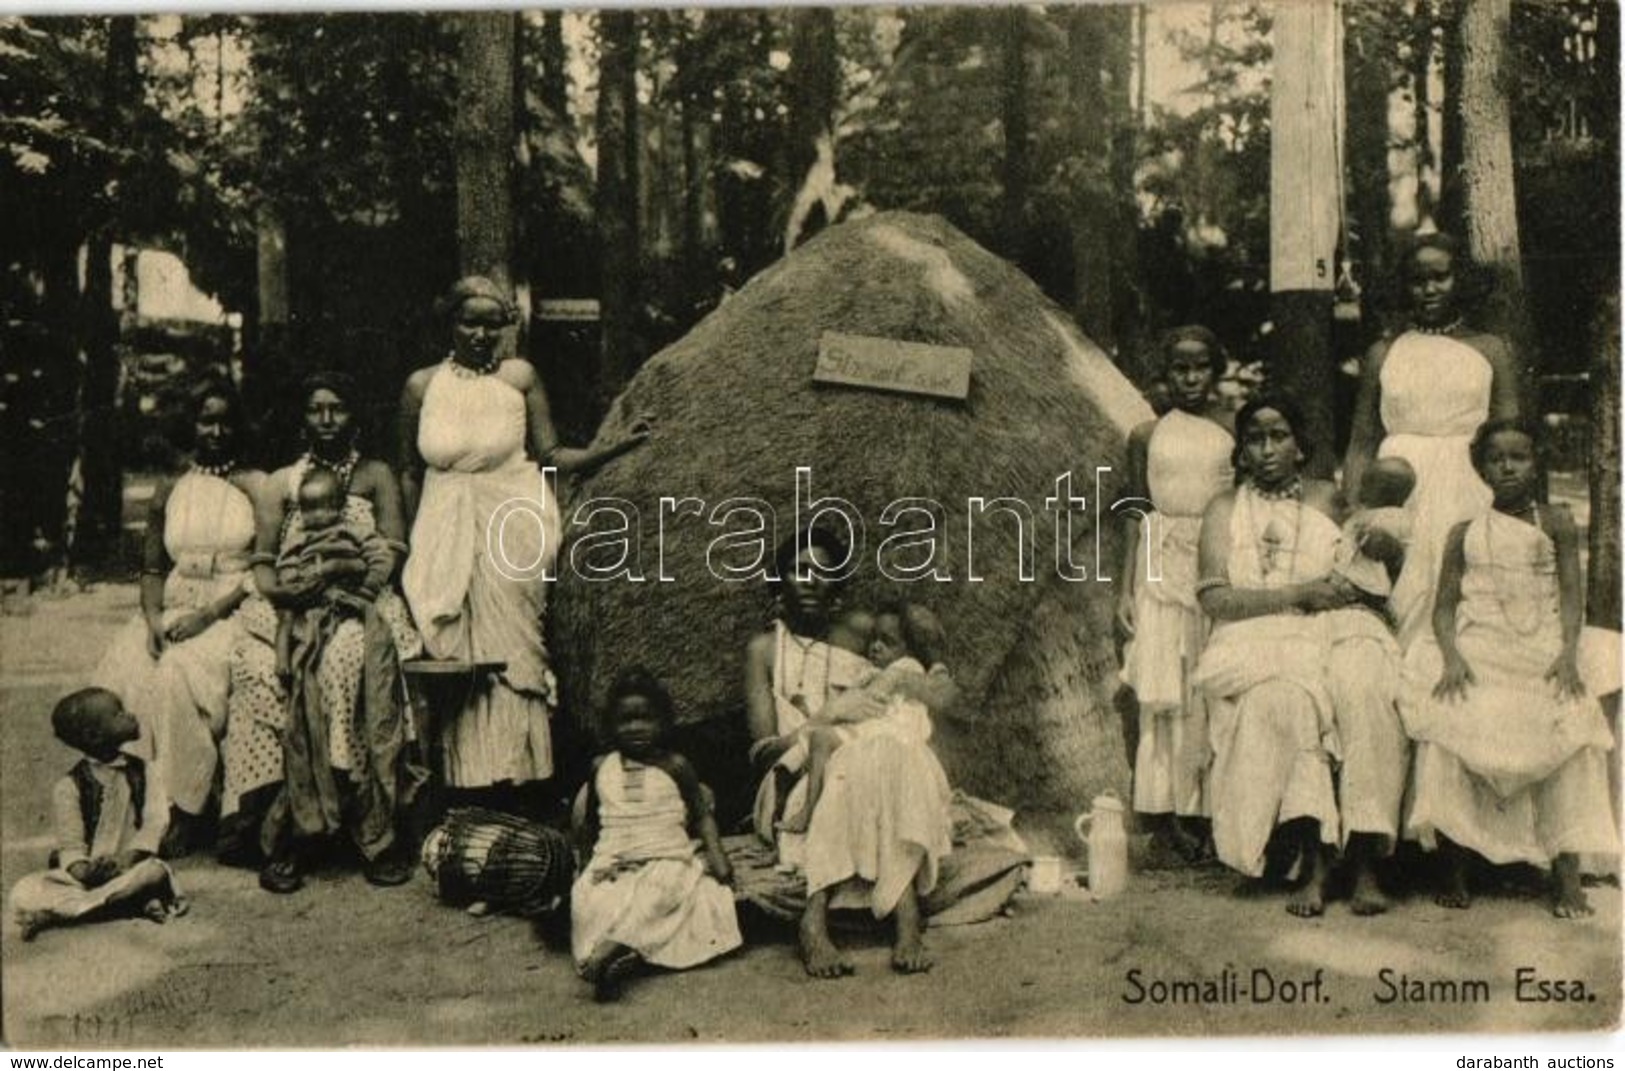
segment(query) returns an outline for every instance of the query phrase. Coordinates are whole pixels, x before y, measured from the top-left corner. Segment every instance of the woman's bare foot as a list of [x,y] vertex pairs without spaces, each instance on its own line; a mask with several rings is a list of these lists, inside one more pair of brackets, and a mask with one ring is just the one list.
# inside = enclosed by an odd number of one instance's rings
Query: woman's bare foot
[[1325,851],[1317,842],[1314,846],[1304,848],[1310,872],[1306,882],[1289,897],[1286,907],[1287,912],[1299,918],[1312,918],[1321,916],[1324,912],[1325,889],[1328,875],[1328,864]]
[[1553,868],[1554,894],[1552,910],[1555,917],[1565,919],[1585,918],[1593,915],[1594,911],[1584,893],[1579,870],[1578,856],[1571,853],[1562,853],[1555,859]]
[[923,943],[923,921],[917,896],[911,883],[900,898],[893,915],[896,932],[891,961],[893,969],[900,973],[909,974],[929,971],[934,964]]
[[827,892],[817,892],[810,897],[799,926],[800,944],[805,969],[811,977],[830,979],[852,974],[855,968],[841,953],[829,937],[827,926]]
[[1471,906],[1471,897],[1468,884],[1468,858],[1464,850],[1452,844],[1442,844],[1440,849],[1444,859],[1445,873],[1444,886],[1435,896],[1435,903],[1439,906],[1455,910],[1465,910]]
[[620,952],[609,958],[600,969],[594,982],[593,998],[596,1002],[607,1003],[619,1000],[622,995],[623,984],[642,962],[641,956],[636,952],[628,948],[623,948]]
[[1350,899],[1350,912],[1357,916],[1372,916],[1384,913],[1390,908],[1391,902],[1383,893],[1369,867],[1362,865],[1356,871],[1354,887]]
[[632,950],[615,941],[603,940],[596,944],[587,958],[578,966],[578,972],[583,979],[593,986],[595,999],[604,999],[599,996],[609,967],[616,958]]

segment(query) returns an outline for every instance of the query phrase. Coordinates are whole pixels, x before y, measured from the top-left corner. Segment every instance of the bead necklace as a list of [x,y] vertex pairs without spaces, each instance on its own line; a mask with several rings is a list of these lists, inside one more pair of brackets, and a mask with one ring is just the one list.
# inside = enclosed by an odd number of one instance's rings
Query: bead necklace
[[[1493,547],[1494,518],[1501,511],[1493,511],[1486,517],[1484,539],[1486,562],[1492,581],[1496,601],[1507,624],[1517,636],[1528,637],[1536,635],[1545,625],[1547,615],[1543,607],[1537,604],[1532,617],[1525,617],[1523,624],[1516,620],[1502,584],[1502,572],[1511,569],[1512,565],[1500,565],[1496,562]],[[1539,507],[1532,503],[1527,509],[1516,514],[1500,514],[1516,520],[1525,516],[1529,518],[1528,523],[1542,532]],[[1519,601],[1515,597],[1511,603]]]
[[227,478],[235,471],[236,465],[234,460],[229,459],[222,462],[211,464],[195,460],[191,464],[191,472],[223,479]]
[[502,364],[499,354],[493,353],[491,359],[483,364],[475,366],[465,364],[457,360],[454,354],[450,354],[446,357],[444,362],[457,377],[467,379],[474,379],[494,372]]
[[1294,487],[1299,494],[1283,494],[1267,495],[1254,484],[1249,484],[1249,488],[1255,496],[1265,501],[1284,501],[1295,498],[1298,502],[1293,522],[1290,544],[1278,536],[1271,536],[1272,517],[1260,532],[1256,511],[1250,501],[1247,505],[1248,513],[1247,517],[1248,527],[1253,537],[1262,578],[1267,580],[1279,571],[1281,551],[1289,546],[1291,555],[1287,559],[1285,573],[1286,579],[1291,580],[1295,574],[1303,517],[1304,505],[1301,499],[1301,480],[1294,480]]
[[352,446],[344,459],[336,463],[319,457],[312,452],[307,450],[301,458],[299,463],[301,467],[299,477],[302,480],[305,471],[314,466],[326,469],[334,473],[347,493],[350,487],[354,471],[360,459],[359,451]]
[[[800,657],[795,688],[787,698],[792,699],[798,696],[808,699],[806,688],[809,664],[812,660],[811,651],[815,644],[821,644],[823,648],[823,700],[827,701],[829,697],[829,672],[831,657],[831,649],[826,642],[811,639],[804,640],[781,623],[781,634],[798,648]],[[777,664],[782,673],[785,669],[784,656],[789,648],[781,645]]]
[[1461,328],[1464,322],[1462,317],[1458,316],[1448,323],[1436,326],[1429,326],[1418,324],[1413,324],[1411,329],[1417,333],[1427,335],[1452,335]]
[[1258,497],[1267,501],[1278,501],[1292,499],[1301,501],[1303,492],[1303,483],[1301,477],[1295,477],[1292,481],[1276,489],[1268,489],[1261,487],[1255,482],[1251,485]]

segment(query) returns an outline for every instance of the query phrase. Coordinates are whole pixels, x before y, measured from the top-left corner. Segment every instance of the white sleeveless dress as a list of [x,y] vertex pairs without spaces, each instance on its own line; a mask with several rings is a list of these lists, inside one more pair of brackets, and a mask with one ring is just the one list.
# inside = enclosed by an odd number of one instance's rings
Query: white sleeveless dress
[[[1214,759],[1209,782],[1213,834],[1218,858],[1241,873],[1257,877],[1263,872],[1266,846],[1276,826],[1300,817],[1317,820],[1322,842],[1332,846],[1340,842],[1340,818],[1331,769],[1341,753],[1331,697],[1326,685],[1326,665],[1331,647],[1328,616],[1283,613],[1215,624],[1194,679],[1208,697]],[[1245,485],[1238,490],[1230,521],[1229,582],[1237,589],[1274,589],[1328,575],[1341,534],[1330,518],[1296,499],[1268,500]]]
[[528,429],[523,393],[495,374],[464,377],[442,364],[429,379],[419,419],[418,448],[428,468],[401,583],[428,652],[433,658],[504,662],[507,667],[488,683],[475,689],[459,714],[440,726],[447,784],[464,788],[544,780],[553,774],[550,721],[558,693],[542,635],[547,583],[563,531],[557,507],[537,465],[524,453]]
[[1486,510],[1493,497],[1470,463],[1469,446],[1473,433],[1489,418],[1493,371],[1486,357],[1468,344],[1443,336],[1406,331],[1390,345],[1380,374],[1382,423],[1386,433],[1377,456],[1403,458],[1415,468],[1417,483],[1405,507],[1411,516],[1411,536],[1404,567],[1394,586],[1391,603],[1399,622],[1399,641],[1404,648],[1431,630],[1431,613],[1446,538],[1451,527]]
[[1208,635],[1209,623],[1196,600],[1197,550],[1202,514],[1212,499],[1233,485],[1232,436],[1212,421],[1174,409],[1158,421],[1147,445],[1147,485],[1155,511],[1146,519],[1143,534],[1150,566],[1136,564],[1135,635],[1124,651],[1123,681],[1134,689],[1139,706],[1140,735],[1135,764],[1133,806],[1140,813],[1204,816],[1208,813],[1205,785],[1209,756],[1206,700],[1191,687],[1191,678]]
[[[91,684],[119,693],[130,713],[143,723],[143,736],[152,741],[151,773],[160,775],[173,805],[194,816],[205,809],[219,763],[219,741],[226,732],[231,653],[241,631],[237,615],[215,623],[194,638],[168,646],[156,662],[148,655],[146,622],[139,614],[123,627],[92,675]],[[163,619],[167,625],[245,585],[255,533],[253,506],[247,494],[226,479],[192,470],[178,479],[165,503],[163,542],[172,566],[164,584]]]
[[612,941],[633,949],[648,963],[676,970],[696,966],[742,945],[733,893],[709,874],[687,827],[687,810],[677,783],[660,768],[631,761],[614,751],[600,763],[593,777],[600,829],[590,862],[574,882],[571,899],[572,949],[577,965],[583,963],[601,941]]
[[1407,655],[1404,713],[1407,730],[1419,742],[1406,835],[1432,848],[1439,833],[1495,863],[1526,862],[1544,867],[1561,852],[1609,854],[1619,850],[1606,774],[1613,738],[1596,696],[1619,689],[1619,634],[1588,629],[1581,642],[1580,672],[1588,693],[1561,700],[1544,677],[1562,647],[1555,549],[1548,535],[1535,525],[1488,510],[1468,526],[1463,547],[1466,564],[1457,619],[1457,645],[1476,678],[1462,701],[1442,702],[1431,696],[1443,664],[1435,642],[1417,643]]

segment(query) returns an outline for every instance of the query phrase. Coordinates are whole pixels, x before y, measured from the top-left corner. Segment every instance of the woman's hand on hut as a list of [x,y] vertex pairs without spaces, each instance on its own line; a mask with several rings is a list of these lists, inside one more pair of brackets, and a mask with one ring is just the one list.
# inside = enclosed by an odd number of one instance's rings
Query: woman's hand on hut
[[1449,651],[1444,654],[1444,664],[1440,679],[1433,690],[1433,697],[1438,700],[1448,702],[1458,701],[1466,698],[1469,687],[1476,683],[1476,678],[1468,663],[1458,652]]

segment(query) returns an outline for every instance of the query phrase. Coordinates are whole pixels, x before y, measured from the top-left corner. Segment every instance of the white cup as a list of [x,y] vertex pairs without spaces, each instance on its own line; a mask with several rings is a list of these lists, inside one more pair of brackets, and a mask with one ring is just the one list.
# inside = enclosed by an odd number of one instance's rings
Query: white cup
[[1030,891],[1037,894],[1053,895],[1060,893],[1062,881],[1062,860],[1057,856],[1035,856],[1031,862],[1027,882]]

